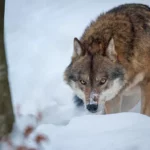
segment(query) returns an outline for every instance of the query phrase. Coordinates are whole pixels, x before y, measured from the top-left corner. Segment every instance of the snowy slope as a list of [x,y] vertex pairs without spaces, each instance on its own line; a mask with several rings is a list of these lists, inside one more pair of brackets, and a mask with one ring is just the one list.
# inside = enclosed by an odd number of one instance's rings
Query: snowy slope
[[[7,50],[7,57],[9,68],[9,79],[11,84],[11,88],[15,113],[19,111],[28,118],[23,121],[17,117],[17,125],[20,130],[29,123],[30,123],[32,119],[26,115],[30,114],[37,115],[38,111],[42,112],[42,120],[39,126],[33,135],[38,131],[44,133],[49,137],[51,141],[44,145],[49,149],[59,150],[67,149],[67,147],[78,149],[78,150],[83,149],[83,144],[91,149],[92,145],[96,149],[104,148],[110,150],[110,147],[115,149],[117,142],[122,144],[117,147],[121,149],[121,145],[128,150],[136,148],[141,150],[140,145],[144,144],[145,146],[143,150],[146,150],[148,145],[147,140],[149,137],[147,132],[149,123],[150,123],[149,118],[139,115],[132,115],[122,114],[99,118],[99,116],[84,116],[67,123],[75,116],[86,114],[83,112],[77,112],[74,108],[72,101],[72,91],[63,81],[63,71],[70,61],[71,53],[72,55],[73,39],[75,37],[80,37],[84,29],[92,19],[94,19],[99,13],[109,9],[119,4],[133,2],[148,4],[150,4],[149,0],[138,0],[134,1],[128,0],[116,0],[112,1],[106,0],[102,2],[98,0],[78,0],[74,1],[64,0],[59,1],[45,0],[6,0],[5,27]],[[125,135],[126,139],[133,140],[141,136],[146,138],[141,138],[134,143],[126,142],[129,140],[124,140],[122,135]],[[14,139],[21,139],[19,134],[21,131],[17,131],[18,135],[13,134]],[[139,124],[136,128],[131,125],[131,120],[133,120],[134,124]],[[113,148],[111,141],[112,137],[114,139],[115,145]],[[116,127],[116,123],[120,124],[123,128]],[[69,137],[70,143],[66,142]],[[87,144],[84,143],[91,143],[91,147]],[[82,135],[81,139],[78,137]],[[97,140],[100,139],[101,143]],[[113,126],[107,126],[114,124]],[[100,131],[98,127],[98,126],[100,126]],[[104,129],[106,132],[102,132]],[[86,131],[92,131],[90,132],[84,132]]]
[[[43,124],[37,127],[34,132],[30,134],[28,138],[23,137],[22,130],[24,125],[23,125],[16,129],[12,135],[12,140],[14,147],[12,148],[11,146],[3,144],[0,148],[3,150],[9,149],[10,150],[21,150],[16,148],[16,146],[21,146],[25,145],[25,146],[34,150],[92,150],[90,149],[99,150],[130,150],[149,150],[150,144],[149,140],[150,138],[150,118],[146,116],[136,113],[119,113],[121,114],[101,115],[103,116],[97,115],[88,115],[80,117],[73,117],[67,125],[63,126],[58,126],[50,124]],[[18,124],[29,124],[35,127],[36,125],[34,118],[23,117]],[[46,136],[46,140],[36,145],[35,138],[38,134]],[[31,150],[29,149],[22,149],[25,150]]]
[[97,150],[149,150],[150,146],[149,140],[150,136],[150,120],[148,117],[144,116],[134,113],[126,114],[128,113],[122,114],[113,115],[101,116],[86,116],[73,119],[68,126],[67,126],[62,129],[51,138],[51,142],[52,144],[51,146],[53,150],[92,150],[90,149]]

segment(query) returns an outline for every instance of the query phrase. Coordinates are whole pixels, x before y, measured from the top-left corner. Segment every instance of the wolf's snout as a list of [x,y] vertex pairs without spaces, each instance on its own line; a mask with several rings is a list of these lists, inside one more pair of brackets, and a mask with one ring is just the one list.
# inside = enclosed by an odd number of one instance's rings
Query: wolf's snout
[[93,113],[97,111],[98,107],[98,104],[88,104],[87,107],[88,110]]

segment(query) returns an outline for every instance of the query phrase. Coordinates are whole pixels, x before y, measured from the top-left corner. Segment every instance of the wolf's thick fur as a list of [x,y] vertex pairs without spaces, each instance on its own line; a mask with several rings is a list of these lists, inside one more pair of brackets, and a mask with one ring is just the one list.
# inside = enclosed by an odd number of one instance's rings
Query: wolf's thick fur
[[[149,66],[150,58],[150,9],[148,6],[140,4],[124,4],[112,9],[106,13],[102,14],[86,28],[79,41],[76,37],[74,40],[74,51],[70,65],[66,69],[64,74],[65,80],[72,88],[79,98],[83,99],[85,106],[89,104],[96,104],[101,105],[103,102],[105,105],[105,113],[111,113],[110,109],[113,107],[118,107],[114,112],[119,112],[121,97],[133,89],[137,87],[141,87],[142,96],[142,100],[141,113],[145,114],[150,116],[150,64]],[[110,104],[114,101],[115,105]]]

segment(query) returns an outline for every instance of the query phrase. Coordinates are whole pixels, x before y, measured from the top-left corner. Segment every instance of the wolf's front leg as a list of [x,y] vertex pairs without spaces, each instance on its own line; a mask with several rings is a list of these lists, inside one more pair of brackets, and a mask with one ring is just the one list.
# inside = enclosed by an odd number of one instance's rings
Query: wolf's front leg
[[105,105],[105,114],[109,114],[122,112],[121,111],[122,97],[120,96],[115,97],[113,100],[111,100],[106,102]]
[[143,85],[141,87],[142,91],[141,89],[142,92],[142,96],[141,107],[141,113],[146,115],[150,116],[150,82],[149,82],[147,83],[146,83]]

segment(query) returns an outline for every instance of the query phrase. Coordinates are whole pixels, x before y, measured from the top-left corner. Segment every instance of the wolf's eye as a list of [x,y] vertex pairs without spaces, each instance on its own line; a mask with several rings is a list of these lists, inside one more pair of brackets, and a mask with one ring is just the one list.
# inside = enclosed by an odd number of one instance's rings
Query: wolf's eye
[[86,85],[86,82],[84,80],[80,80],[80,82],[82,85]]
[[108,80],[106,78],[102,78],[100,81],[100,85],[102,85]]

